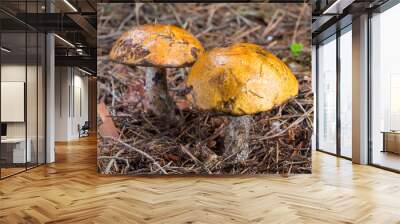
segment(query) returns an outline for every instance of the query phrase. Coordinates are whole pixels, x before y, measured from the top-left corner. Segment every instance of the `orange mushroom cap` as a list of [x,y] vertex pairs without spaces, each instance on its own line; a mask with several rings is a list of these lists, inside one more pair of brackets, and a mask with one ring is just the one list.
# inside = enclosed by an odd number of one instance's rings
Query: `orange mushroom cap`
[[114,44],[109,55],[110,59],[124,64],[140,66],[157,67],[184,67],[192,65],[203,52],[204,54],[204,49],[199,40],[190,33],[185,30],[172,25],[152,24],[146,25],[138,26],[124,33]]
[[282,104],[290,98],[298,94],[298,81],[286,64],[271,53],[265,50],[260,46],[254,44],[244,43],[238,43],[225,48],[216,48],[202,55],[190,70],[187,81],[187,85],[192,87],[192,93],[188,97],[197,108],[204,110],[208,110],[236,115],[241,115],[252,114],[269,110],[278,105]]

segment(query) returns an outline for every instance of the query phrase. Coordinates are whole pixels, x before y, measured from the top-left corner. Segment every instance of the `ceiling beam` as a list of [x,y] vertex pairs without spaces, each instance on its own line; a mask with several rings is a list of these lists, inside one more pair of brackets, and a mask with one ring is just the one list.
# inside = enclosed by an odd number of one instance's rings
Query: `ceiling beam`
[[93,71],[97,71],[97,61],[95,57],[87,56],[55,56],[55,65],[58,66],[71,66],[82,67],[86,67]]
[[68,14],[67,16],[79,26],[83,31],[86,35],[86,39],[85,41],[91,46],[96,46],[97,44],[97,31],[95,27],[81,14],[78,14],[74,13],[72,14]]
[[333,15],[338,14],[342,14],[344,10],[345,9],[355,1],[356,0],[336,0],[325,10],[324,10],[323,14],[329,14]]

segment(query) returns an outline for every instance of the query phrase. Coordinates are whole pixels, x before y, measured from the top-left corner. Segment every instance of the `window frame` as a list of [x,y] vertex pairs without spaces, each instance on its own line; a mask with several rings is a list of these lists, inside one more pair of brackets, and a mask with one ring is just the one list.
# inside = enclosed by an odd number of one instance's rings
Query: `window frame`
[[[316,45],[316,53],[315,51],[316,59],[316,68],[315,70],[316,74],[315,78],[316,84],[316,91],[315,98],[316,96],[315,104],[316,112],[314,113],[316,117],[316,126],[315,124],[316,132],[316,139],[315,137],[316,145],[316,151],[322,152],[331,155],[348,160],[352,160],[353,158],[342,155],[341,150],[341,124],[340,109],[341,99],[340,95],[341,73],[340,59],[341,61],[340,48],[340,40],[341,36],[348,32],[352,32],[351,28],[352,24],[351,22],[340,28],[337,26],[336,32],[327,37],[323,39],[318,41]],[[335,153],[330,152],[320,148],[319,138],[319,134],[320,126],[318,108],[319,110],[319,99],[320,94],[319,90],[320,86],[319,73],[320,58],[319,53],[319,48],[322,43],[326,43],[331,41],[336,41],[336,94],[336,149]]]

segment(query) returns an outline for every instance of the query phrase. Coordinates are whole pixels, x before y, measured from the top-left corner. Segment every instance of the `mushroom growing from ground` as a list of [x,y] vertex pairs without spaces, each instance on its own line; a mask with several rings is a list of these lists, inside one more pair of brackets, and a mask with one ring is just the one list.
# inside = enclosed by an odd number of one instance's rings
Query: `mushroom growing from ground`
[[175,112],[174,114],[175,105],[168,93],[168,86],[166,68],[181,68],[191,66],[204,51],[204,49],[199,41],[191,34],[185,30],[172,25],[152,24],[135,27],[121,35],[119,39],[114,44],[110,52],[109,56],[111,60],[130,66],[146,66],[145,89],[146,109],[159,116],[163,116],[169,120],[175,120]]
[[199,57],[198,61],[194,64],[189,73],[187,80],[187,86],[192,87],[192,92],[188,95],[188,99],[192,102],[194,106],[201,110],[205,110],[229,115],[230,122],[225,129],[225,136],[224,143],[225,147],[224,156],[228,157],[235,154],[237,161],[243,161],[247,159],[250,152],[249,145],[249,135],[251,123],[251,118],[249,115],[270,110],[298,94],[298,81],[286,64],[271,53],[265,50],[260,46],[248,43],[238,43],[227,47],[221,48],[215,48]]

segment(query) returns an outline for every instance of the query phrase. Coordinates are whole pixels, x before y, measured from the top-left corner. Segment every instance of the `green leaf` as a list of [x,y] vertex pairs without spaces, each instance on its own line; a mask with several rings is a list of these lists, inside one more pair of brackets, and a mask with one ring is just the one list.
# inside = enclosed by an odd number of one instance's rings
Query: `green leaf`
[[296,57],[299,56],[302,51],[304,47],[301,43],[293,43],[290,47],[292,55]]

